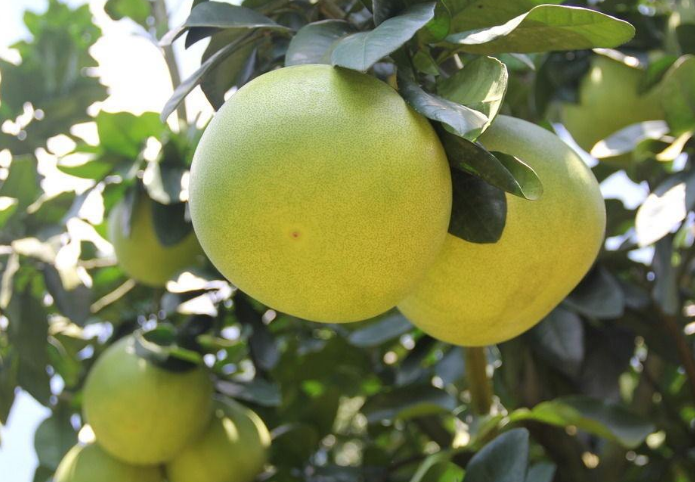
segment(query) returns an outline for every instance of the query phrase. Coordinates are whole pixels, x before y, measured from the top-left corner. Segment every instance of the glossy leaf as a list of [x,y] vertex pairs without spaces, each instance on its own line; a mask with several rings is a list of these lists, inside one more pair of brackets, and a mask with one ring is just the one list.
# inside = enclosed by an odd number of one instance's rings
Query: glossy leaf
[[500,435],[477,452],[470,461],[466,468],[465,482],[525,482],[529,456],[529,432],[525,429],[514,429]]
[[288,66],[306,64],[331,64],[330,58],[333,48],[337,41],[354,32],[354,28],[347,22],[340,20],[325,20],[311,23],[310,23],[298,31],[291,41],[288,47],[285,59],[285,65]]
[[660,86],[661,101],[666,113],[666,120],[673,131],[676,135],[695,129],[695,86],[692,81],[695,76],[695,55],[685,55],[676,61],[666,74]]
[[560,306],[558,306],[537,325],[528,332],[528,336],[536,352],[548,361],[551,366],[570,376],[575,377],[579,374],[584,357],[584,333],[581,318],[575,313]]
[[410,39],[434,17],[435,3],[429,2],[412,6],[399,15],[386,20],[373,30],[354,34],[344,38],[338,42],[331,55],[331,61],[333,65],[364,72],[381,59],[395,51]]
[[362,408],[362,413],[366,416],[368,423],[377,423],[384,420],[405,419],[453,411],[457,404],[456,398],[444,391],[430,386],[422,386],[414,387],[410,386],[397,389],[387,393],[380,393],[371,398]]
[[412,330],[412,326],[408,320],[403,316],[398,313],[372,323],[363,328],[358,329],[349,334],[348,340],[352,345],[360,347],[375,347],[392,340],[409,331]]
[[64,404],[59,404],[53,411],[52,415],[42,421],[35,433],[34,444],[40,465],[55,470],[65,454],[77,443],[77,435],[71,424],[70,419],[71,413],[69,407]]
[[599,159],[608,158],[618,156],[632,152],[641,142],[647,139],[662,139],[670,130],[666,122],[658,120],[654,121],[648,121],[631,125],[626,127],[611,135],[606,139],[599,141],[591,150],[591,155]]
[[583,315],[600,319],[610,319],[619,317],[623,314],[625,305],[625,296],[616,278],[607,270],[603,267],[599,266],[588,273],[582,281],[564,301],[567,305]]
[[518,16],[501,25],[455,33],[447,37],[447,41],[460,46],[463,51],[481,54],[493,54],[510,52],[521,53],[587,49],[600,47],[609,48],[618,46],[628,41],[634,36],[635,30],[631,24],[596,11],[582,8],[553,5],[539,5],[528,12]]

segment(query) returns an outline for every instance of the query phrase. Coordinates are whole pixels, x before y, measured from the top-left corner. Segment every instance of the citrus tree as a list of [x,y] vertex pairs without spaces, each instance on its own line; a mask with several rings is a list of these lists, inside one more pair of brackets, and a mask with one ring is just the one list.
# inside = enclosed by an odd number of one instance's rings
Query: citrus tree
[[[36,431],[37,482],[148,482],[353,481],[468,482],[695,481],[695,387],[693,270],[695,87],[695,6],[689,1],[608,0],[601,2],[474,0],[316,0],[194,1],[185,24],[170,29],[163,0],[107,0],[106,13],[161,46],[176,91],[161,113],[88,113],[89,106],[107,97],[88,50],[101,35],[86,6],[74,9],[52,0],[44,14],[26,12],[24,20],[33,38],[14,45],[22,62],[0,61],[0,178],[0,422],[5,423],[20,388],[53,412]],[[41,160],[58,134],[73,140],[73,152],[58,157],[57,169],[81,183],[48,195]],[[217,113],[204,133],[187,116],[184,98],[198,86]],[[171,43],[194,44],[208,41],[197,72],[181,80]],[[95,122],[99,143],[91,145],[75,134],[74,125]],[[649,192],[602,199],[597,182],[604,186]]]

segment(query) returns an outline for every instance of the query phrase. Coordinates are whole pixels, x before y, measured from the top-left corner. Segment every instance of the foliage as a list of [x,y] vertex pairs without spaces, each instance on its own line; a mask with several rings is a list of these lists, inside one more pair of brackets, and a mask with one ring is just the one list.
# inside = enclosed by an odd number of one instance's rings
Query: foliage
[[[680,26],[675,47],[662,44],[672,5],[657,1],[612,0],[575,7],[534,0],[441,0],[434,2],[327,0],[246,0],[238,4],[197,0],[186,24],[163,37],[160,1],[108,0],[106,10],[114,19],[131,18],[135,27],[165,44],[183,35],[187,46],[210,37],[198,71],[180,85],[161,116],[167,118],[197,85],[217,109],[226,92],[276,67],[321,61],[368,72],[397,87],[408,103],[436,124],[456,176],[453,233],[475,242],[494,242],[502,234],[507,213],[503,191],[532,200],[542,195],[542,180],[513,153],[490,152],[476,140],[501,111],[556,129],[555,102],[577,100],[577,86],[593,55],[609,55],[643,67],[644,89],[659,87],[666,116],[660,123],[631,126],[598,144],[602,160],[592,168],[600,182],[621,176],[648,187],[651,194],[638,206],[607,198],[607,243],[592,271],[567,299],[528,334],[486,350],[495,395],[490,413],[480,413],[480,365],[464,349],[443,344],[417,330],[396,312],[353,325],[317,325],[267,309],[234,288],[209,265],[172,280],[165,289],[150,289],[127,278],[107,249],[105,217],[88,214],[89,205],[106,214],[119,202],[142,194],[152,198],[162,221],[155,226],[162,241],[187,228],[184,182],[200,132],[194,126],[166,127],[154,114],[100,113],[91,119],[86,108],[105,97],[105,89],[89,72],[94,63],[87,50],[100,36],[85,6],[73,11],[56,0],[50,0],[48,13],[24,16],[33,39],[16,45],[22,63],[0,62],[0,151],[11,153],[0,190],[0,422],[5,424],[19,386],[53,411],[37,432],[35,442],[40,464],[34,480],[45,482],[76,438],[84,379],[97,356],[123,335],[144,328],[148,339],[163,346],[160,351],[141,353],[164,365],[205,362],[215,375],[217,392],[252,405],[273,432],[271,468],[263,481],[465,481],[470,482],[695,481],[695,375],[693,314],[694,204],[691,160],[695,149],[695,91],[692,29]],[[60,133],[76,142],[75,151],[58,160],[61,172],[92,183],[84,192],[72,188],[48,197],[42,186],[35,152]],[[72,125],[94,120],[100,143],[92,146],[69,132]]]

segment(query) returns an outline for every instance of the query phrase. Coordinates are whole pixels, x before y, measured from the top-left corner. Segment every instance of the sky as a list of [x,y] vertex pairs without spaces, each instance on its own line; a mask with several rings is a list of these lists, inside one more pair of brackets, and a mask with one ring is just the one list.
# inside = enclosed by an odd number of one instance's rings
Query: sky
[[[93,48],[92,53],[99,63],[98,73],[102,81],[109,89],[109,98],[94,108],[111,112],[128,111],[138,114],[147,111],[159,112],[172,93],[172,89],[165,63],[157,47],[142,37],[135,35],[131,24],[126,21],[112,22],[103,11],[104,0],[64,0],[74,6],[89,3],[96,22],[103,29],[103,36]],[[37,462],[33,446],[33,435],[36,428],[50,412],[26,393],[20,392],[11,411],[7,426],[0,428],[0,482],[31,482]],[[0,0],[0,56],[12,60],[14,54],[8,49],[11,44],[29,35],[21,22],[23,10],[44,11],[47,4],[47,0]],[[646,188],[632,183],[624,174],[617,174],[602,184],[602,191],[605,197],[621,197],[630,208],[636,206],[649,194]],[[183,79],[193,73],[198,67],[201,54],[206,45],[204,40],[185,52],[180,41],[175,46]],[[189,118],[194,119],[199,113],[203,121],[213,114],[201,91],[196,89],[186,100]],[[66,179],[55,167],[55,157],[44,155],[39,158],[43,174],[54,180],[53,188],[63,190]],[[167,0],[172,27],[183,23],[189,11],[192,0]],[[96,128],[86,124],[76,133],[96,143]],[[54,152],[71,149],[64,139],[53,142],[51,146]],[[643,258],[650,259],[651,253],[646,251]],[[43,187],[51,189],[51,185]]]

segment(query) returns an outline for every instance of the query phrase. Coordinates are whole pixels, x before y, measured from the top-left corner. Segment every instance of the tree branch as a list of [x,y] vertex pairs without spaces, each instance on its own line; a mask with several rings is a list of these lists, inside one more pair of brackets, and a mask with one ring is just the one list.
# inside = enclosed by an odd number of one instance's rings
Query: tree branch
[[467,347],[465,350],[465,369],[468,382],[468,387],[471,395],[472,407],[478,414],[483,415],[489,414],[492,404],[492,389],[491,382],[487,372],[487,361],[484,347]]

